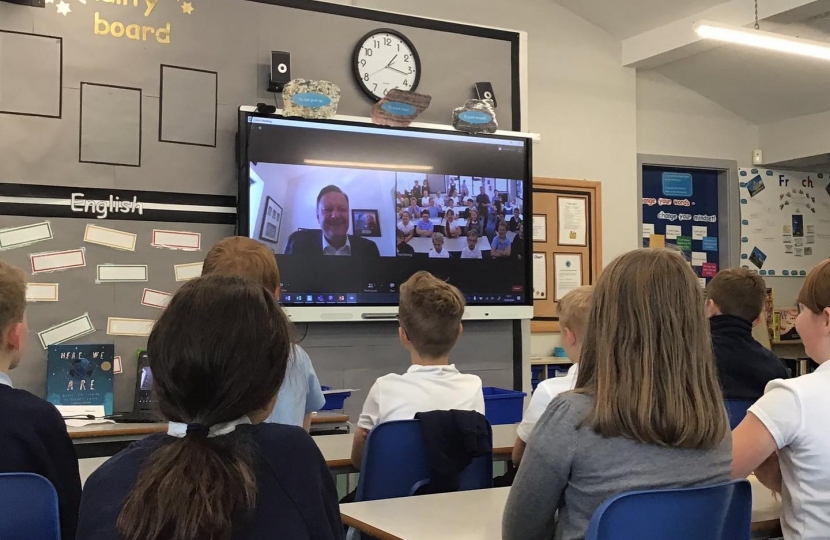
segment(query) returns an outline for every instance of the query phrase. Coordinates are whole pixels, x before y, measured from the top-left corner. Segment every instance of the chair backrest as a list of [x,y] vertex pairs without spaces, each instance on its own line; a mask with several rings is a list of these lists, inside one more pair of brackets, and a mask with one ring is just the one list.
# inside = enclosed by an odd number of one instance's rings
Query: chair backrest
[[24,538],[28,540],[61,540],[57,494],[52,484],[42,476],[28,473],[0,473],[0,538]]
[[[355,501],[364,501],[395,498],[409,496],[429,479],[431,474],[425,445],[418,420],[404,420],[381,423],[370,432],[365,446]],[[484,489],[492,487],[493,477],[493,462],[492,453],[473,459],[472,463],[462,472],[460,490]],[[489,436],[492,442],[492,430]]]
[[747,413],[748,408],[755,402],[747,400],[725,400],[725,404],[730,423],[730,427],[733,431],[737,426],[743,420]]
[[626,540],[634,538],[644,540],[749,540],[751,533],[752,496],[750,483],[746,480],[736,480],[728,483],[711,486],[692,488],[631,492],[618,495],[604,502],[593,514],[586,536],[586,540]]

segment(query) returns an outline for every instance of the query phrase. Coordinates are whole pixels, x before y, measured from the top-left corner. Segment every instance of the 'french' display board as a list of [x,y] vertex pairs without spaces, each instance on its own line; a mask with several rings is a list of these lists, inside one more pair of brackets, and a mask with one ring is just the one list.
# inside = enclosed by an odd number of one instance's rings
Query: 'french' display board
[[757,270],[761,275],[797,277],[806,276],[807,272],[830,255],[830,178],[825,174],[752,168],[742,168],[739,173],[741,204],[741,263],[743,267]]

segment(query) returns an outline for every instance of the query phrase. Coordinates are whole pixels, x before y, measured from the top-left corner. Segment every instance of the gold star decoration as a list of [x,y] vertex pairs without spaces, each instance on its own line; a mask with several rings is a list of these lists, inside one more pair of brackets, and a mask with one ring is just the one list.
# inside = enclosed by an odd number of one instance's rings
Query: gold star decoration
[[194,10],[193,6],[191,2],[184,2],[181,7],[182,7],[183,14],[184,13],[189,15],[192,14],[193,10]]
[[59,4],[56,5],[58,13],[67,16],[71,11],[70,5],[63,0],[61,0]]

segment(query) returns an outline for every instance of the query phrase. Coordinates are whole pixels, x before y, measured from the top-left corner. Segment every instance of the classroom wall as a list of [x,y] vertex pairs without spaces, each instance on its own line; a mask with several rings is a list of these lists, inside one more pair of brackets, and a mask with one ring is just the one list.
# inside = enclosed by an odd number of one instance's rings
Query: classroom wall
[[806,157],[827,154],[830,147],[830,131],[826,128],[830,122],[830,111],[766,124],[760,127],[759,144],[764,153],[764,163],[772,163]]
[[645,71],[637,74],[636,104],[637,110],[637,152],[643,154],[685,156],[699,158],[736,160],[739,166],[752,166],[752,151],[758,147],[759,130],[758,126],[655,71]]

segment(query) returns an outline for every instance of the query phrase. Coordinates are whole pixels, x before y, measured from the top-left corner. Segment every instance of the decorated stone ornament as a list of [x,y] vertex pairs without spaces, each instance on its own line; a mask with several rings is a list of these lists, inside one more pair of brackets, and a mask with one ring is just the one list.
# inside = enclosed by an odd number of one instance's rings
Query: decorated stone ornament
[[407,127],[430,106],[431,96],[398,89],[391,89],[384,98],[373,106],[371,116],[373,123],[393,127]]
[[493,133],[497,131],[498,127],[495,111],[491,100],[485,100],[471,99],[466,102],[464,106],[454,109],[453,114],[453,126],[455,129],[469,133]]
[[283,115],[289,117],[299,117],[311,119],[328,119],[333,117],[336,113],[341,93],[340,88],[332,82],[301,79],[295,79],[287,83],[283,91],[284,104],[283,109]]

